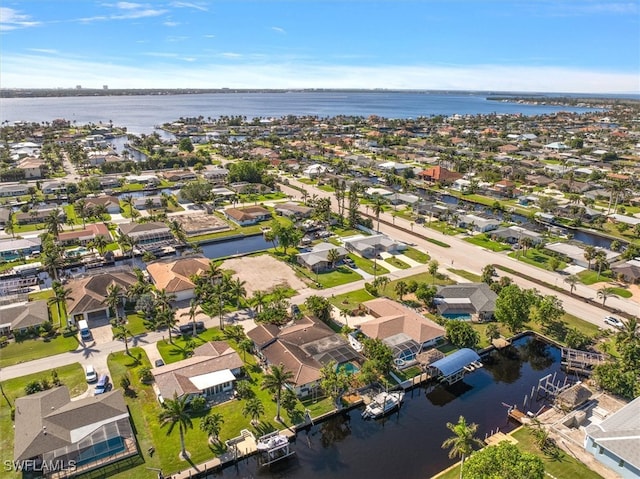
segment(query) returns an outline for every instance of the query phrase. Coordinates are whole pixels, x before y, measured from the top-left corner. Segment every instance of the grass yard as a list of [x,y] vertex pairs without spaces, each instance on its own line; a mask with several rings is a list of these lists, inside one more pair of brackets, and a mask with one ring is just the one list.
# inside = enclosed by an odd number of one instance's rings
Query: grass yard
[[61,334],[51,340],[35,339],[28,339],[18,342],[12,342],[0,349],[0,367],[5,367],[28,361],[71,351],[75,351],[78,347],[79,343],[77,335],[65,337]]
[[[537,267],[549,270],[549,262],[552,256],[534,248],[530,248],[524,253],[521,251],[510,252],[508,256]],[[560,261],[557,269],[560,270],[565,269],[567,265],[564,261]]]
[[348,256],[354,261],[357,267],[361,269],[365,272],[374,275],[374,274],[381,275],[389,273],[389,270],[380,265],[380,262],[375,262],[371,260],[367,259],[355,254],[349,254]]
[[464,241],[468,242],[486,249],[496,252],[511,250],[510,246],[500,242],[494,241],[486,237],[486,235],[479,235],[475,236],[464,238]]
[[320,273],[316,275],[312,274],[310,276],[318,281],[323,288],[329,288],[357,281],[363,279],[360,275],[350,268],[346,266],[340,266],[331,271]]
[[409,247],[402,253],[406,256],[411,259],[420,263],[425,264],[430,260],[430,255],[425,252],[420,251],[413,247]]
[[465,270],[450,268],[448,268],[448,272],[449,271],[456,275],[475,283],[481,282],[481,276],[467,271]]
[[375,298],[364,289],[358,290],[328,298],[331,303],[335,306],[340,309],[345,309],[353,310],[358,308],[361,303]]
[[613,294],[626,299],[631,298],[633,294],[631,292],[626,289],[622,287],[613,287],[612,290]]
[[[6,461],[13,461],[14,436],[13,423],[11,419],[11,407],[13,407],[17,398],[25,396],[24,388],[28,383],[46,378],[51,380],[52,369],[38,373],[9,380],[2,382],[2,388],[5,394],[11,402],[11,406],[7,403],[5,398],[0,397],[0,460],[4,465]],[[71,396],[76,396],[86,391],[87,385],[82,367],[77,363],[65,366],[55,369],[61,382],[69,387]],[[7,478],[22,478],[22,474],[18,473],[14,473],[4,470],[2,477]]]
[[187,343],[192,340],[196,347],[213,340],[220,340],[224,339],[223,333],[217,328],[210,328],[194,337],[190,335],[180,336],[173,335],[173,344],[169,342],[167,334],[167,339],[156,342],[157,348],[165,363],[169,364],[186,358],[189,350]]
[[387,258],[384,261],[400,269],[409,269],[410,265],[397,258],[394,256]]
[[132,335],[134,336],[145,333],[148,331],[143,322],[143,315],[136,312],[127,314],[127,323],[126,325]]
[[578,273],[577,275],[582,283],[586,285],[591,285],[603,281],[607,281],[611,278],[603,274],[598,275],[597,271],[585,270]]

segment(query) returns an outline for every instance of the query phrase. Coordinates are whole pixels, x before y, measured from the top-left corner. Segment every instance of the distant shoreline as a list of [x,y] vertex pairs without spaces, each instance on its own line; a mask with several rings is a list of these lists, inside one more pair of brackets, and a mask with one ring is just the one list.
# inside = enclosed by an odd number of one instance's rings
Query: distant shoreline
[[479,90],[421,90],[409,89],[405,90],[383,89],[326,89],[318,88],[296,89],[238,89],[226,88],[204,89],[164,89],[160,88],[140,89],[99,89],[83,88],[67,89],[5,88],[0,90],[0,98],[35,98],[58,97],[87,97],[110,96],[159,96],[182,95],[218,94],[305,93],[390,93],[417,93],[442,95],[447,94],[457,95],[462,94],[470,94],[480,96],[485,95],[486,100],[491,101],[518,102],[532,103],[549,102],[571,105],[586,101],[592,102],[628,101],[640,101],[640,95],[628,94],[554,93],[477,91]]

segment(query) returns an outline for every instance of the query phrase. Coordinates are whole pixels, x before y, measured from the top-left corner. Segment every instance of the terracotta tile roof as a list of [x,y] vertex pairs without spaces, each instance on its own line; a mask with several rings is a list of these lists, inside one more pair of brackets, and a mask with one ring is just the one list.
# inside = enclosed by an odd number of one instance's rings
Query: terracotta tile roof
[[192,257],[169,262],[155,262],[147,265],[147,270],[157,288],[166,290],[167,292],[172,293],[193,289],[195,285],[190,278],[193,275],[198,275],[205,271],[209,268],[209,260],[205,258]]
[[443,167],[439,166],[435,166],[426,169],[419,173],[418,176],[431,179],[433,181],[454,181],[463,177],[460,173],[453,172]]
[[70,241],[76,239],[90,239],[98,235],[102,235],[106,237],[111,242],[111,235],[109,229],[104,223],[88,224],[85,229],[72,231],[63,232],[58,234],[58,241]]
[[70,281],[69,286],[71,290],[71,300],[67,302],[67,310],[70,317],[79,313],[97,311],[106,309],[107,307],[104,303],[107,293],[108,288],[112,285],[117,285],[121,287],[124,292],[137,281],[136,277],[133,273],[125,272],[109,273],[101,273],[83,278]]

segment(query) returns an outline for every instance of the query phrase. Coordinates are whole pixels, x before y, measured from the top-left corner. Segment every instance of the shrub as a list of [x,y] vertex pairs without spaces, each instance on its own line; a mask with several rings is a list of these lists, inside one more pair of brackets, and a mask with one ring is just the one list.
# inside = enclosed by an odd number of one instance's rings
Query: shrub
[[250,384],[246,381],[237,381],[236,386],[236,392],[239,399],[248,399],[255,396],[255,394],[251,388]]
[[8,343],[8,339],[7,336],[0,336],[0,347],[4,346]]
[[192,410],[197,413],[204,411],[207,407],[207,403],[206,399],[202,396],[197,396],[191,400],[190,405]]
[[149,383],[153,381],[153,376],[149,367],[143,367],[139,369],[138,370],[138,374],[139,380],[143,383]]
[[24,390],[25,390],[26,395],[29,395],[34,394],[43,390],[42,386],[40,382],[41,381],[34,380],[36,381],[32,381],[26,385]]
[[566,334],[565,341],[568,347],[574,349],[583,349],[590,345],[592,341],[591,337],[585,334],[574,328],[570,328]]
[[373,296],[376,297],[378,296],[378,292],[377,288],[370,283],[366,282],[365,281],[364,286],[366,291]]

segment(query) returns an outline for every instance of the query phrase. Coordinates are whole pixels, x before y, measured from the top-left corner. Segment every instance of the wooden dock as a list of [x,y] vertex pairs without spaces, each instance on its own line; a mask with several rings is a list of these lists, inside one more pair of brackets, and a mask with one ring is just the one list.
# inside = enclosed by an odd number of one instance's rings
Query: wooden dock
[[568,371],[574,372],[588,376],[592,373],[595,366],[604,363],[607,359],[605,355],[600,353],[583,351],[569,348],[561,348],[561,365]]
[[513,444],[517,444],[519,442],[512,436],[499,431],[487,437],[484,441],[488,446],[496,445],[503,441],[507,441]]
[[525,413],[521,411],[516,407],[515,406],[511,408],[510,408],[508,412],[508,416],[520,424],[528,424],[531,422],[531,418],[528,417]]

